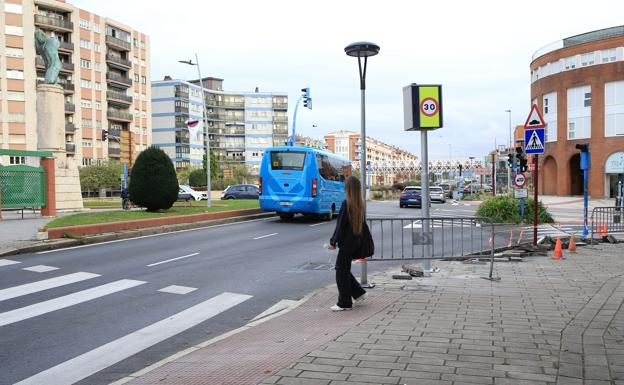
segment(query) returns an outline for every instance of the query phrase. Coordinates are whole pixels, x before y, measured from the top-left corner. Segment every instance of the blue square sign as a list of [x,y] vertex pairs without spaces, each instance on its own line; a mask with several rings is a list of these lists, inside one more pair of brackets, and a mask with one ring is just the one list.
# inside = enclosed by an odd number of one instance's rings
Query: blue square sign
[[525,154],[540,154],[544,153],[544,128],[539,128],[535,129],[525,129]]

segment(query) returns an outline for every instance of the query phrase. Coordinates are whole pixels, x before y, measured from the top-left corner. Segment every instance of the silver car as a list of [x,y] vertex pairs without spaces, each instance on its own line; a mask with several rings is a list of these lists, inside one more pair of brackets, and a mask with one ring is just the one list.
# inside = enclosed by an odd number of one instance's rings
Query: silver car
[[431,186],[429,189],[429,193],[431,201],[438,201],[442,203],[446,203],[446,194],[443,189],[442,187],[436,186]]

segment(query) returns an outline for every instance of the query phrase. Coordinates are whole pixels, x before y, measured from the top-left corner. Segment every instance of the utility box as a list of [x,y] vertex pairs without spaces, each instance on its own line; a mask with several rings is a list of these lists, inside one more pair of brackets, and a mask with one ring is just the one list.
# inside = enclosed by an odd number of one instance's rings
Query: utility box
[[412,84],[403,88],[404,116],[404,131],[410,131],[431,130],[443,127],[442,110],[442,94],[441,85],[422,85]]

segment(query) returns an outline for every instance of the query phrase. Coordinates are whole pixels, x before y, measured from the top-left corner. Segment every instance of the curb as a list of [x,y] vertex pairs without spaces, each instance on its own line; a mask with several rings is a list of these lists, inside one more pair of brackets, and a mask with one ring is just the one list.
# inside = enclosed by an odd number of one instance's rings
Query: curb
[[48,251],[63,248],[94,244],[111,241],[128,239],[145,236],[169,233],[188,230],[199,229],[224,224],[242,222],[273,217],[275,213],[263,213],[204,221],[160,226],[118,232],[106,233],[89,236],[85,236],[74,239],[66,239],[60,240],[44,241],[38,244],[8,251],[0,252],[0,257],[44,251]]

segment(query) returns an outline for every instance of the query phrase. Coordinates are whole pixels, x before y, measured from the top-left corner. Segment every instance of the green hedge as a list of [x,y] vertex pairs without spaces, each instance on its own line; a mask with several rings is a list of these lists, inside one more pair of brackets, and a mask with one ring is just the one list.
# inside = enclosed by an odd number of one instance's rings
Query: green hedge
[[[529,198],[525,200],[525,216],[521,219],[519,210],[520,204],[520,200],[509,196],[498,196],[488,199],[481,203],[478,208],[476,214],[479,217],[485,217],[497,223],[533,223],[533,214],[534,200]],[[554,220],[540,200],[538,203],[538,223],[554,223]]]

